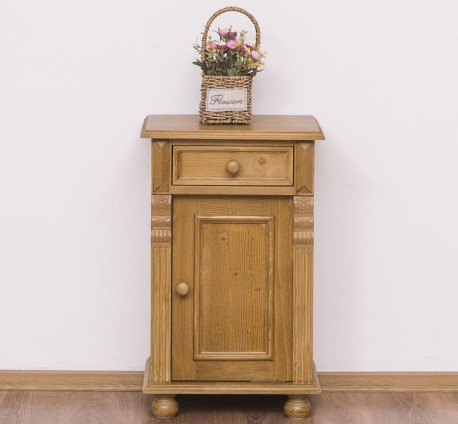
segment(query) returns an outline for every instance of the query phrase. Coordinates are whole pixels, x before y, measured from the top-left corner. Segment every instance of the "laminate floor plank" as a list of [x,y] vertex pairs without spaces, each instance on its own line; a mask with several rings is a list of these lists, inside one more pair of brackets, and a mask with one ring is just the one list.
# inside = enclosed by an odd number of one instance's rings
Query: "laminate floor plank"
[[453,424],[458,423],[458,393],[437,392],[431,393],[367,392],[326,392],[317,396],[310,396],[313,415],[305,420],[289,420],[284,416],[282,410],[287,396],[197,395],[186,395],[176,396],[182,412],[175,418],[167,421],[156,419],[150,415],[149,409],[153,396],[147,395],[137,392],[82,392],[60,391],[0,391],[0,424],[170,424],[294,424],[302,422],[306,424]]

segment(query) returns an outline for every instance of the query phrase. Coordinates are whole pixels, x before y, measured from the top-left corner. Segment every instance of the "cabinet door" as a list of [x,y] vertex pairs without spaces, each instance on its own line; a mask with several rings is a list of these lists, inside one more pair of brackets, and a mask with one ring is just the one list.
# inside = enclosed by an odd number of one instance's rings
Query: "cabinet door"
[[[292,199],[287,197],[235,197],[175,196],[173,202],[172,311],[172,380],[243,381],[291,381],[292,332]],[[174,288],[181,283],[181,287],[189,286],[189,293],[179,295]]]

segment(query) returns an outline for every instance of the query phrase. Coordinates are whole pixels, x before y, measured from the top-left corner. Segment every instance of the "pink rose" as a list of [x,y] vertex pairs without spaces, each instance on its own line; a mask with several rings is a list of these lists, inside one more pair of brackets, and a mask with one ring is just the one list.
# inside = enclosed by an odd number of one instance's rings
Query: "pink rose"
[[226,44],[229,49],[234,50],[238,47],[238,42],[235,40],[228,40]]
[[246,53],[246,49],[243,45],[240,50],[240,53],[243,55],[247,54]]
[[257,61],[261,60],[262,56],[261,53],[255,50],[252,50],[251,52],[251,56],[253,60]]
[[217,44],[216,47],[216,49],[220,50],[224,50],[227,49],[227,45],[225,44]]
[[218,32],[220,36],[224,38],[225,37],[227,37],[230,33],[230,29],[218,29]]
[[235,39],[237,35],[237,32],[235,31],[231,31],[227,34],[228,38],[232,39]]

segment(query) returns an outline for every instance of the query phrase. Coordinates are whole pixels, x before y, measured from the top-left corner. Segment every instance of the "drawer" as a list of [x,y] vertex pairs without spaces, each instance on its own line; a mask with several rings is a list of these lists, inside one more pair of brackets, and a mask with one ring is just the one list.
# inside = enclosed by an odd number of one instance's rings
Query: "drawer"
[[290,146],[205,146],[174,145],[173,150],[173,164],[172,181],[173,185],[212,186],[220,185],[225,186],[290,186],[294,185],[293,172],[294,147]]

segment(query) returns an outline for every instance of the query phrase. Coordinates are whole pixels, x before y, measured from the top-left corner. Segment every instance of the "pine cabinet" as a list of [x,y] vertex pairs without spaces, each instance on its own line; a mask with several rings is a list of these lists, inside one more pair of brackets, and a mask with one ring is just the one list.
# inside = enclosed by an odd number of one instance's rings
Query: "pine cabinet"
[[310,405],[305,395],[319,393],[320,389],[313,362],[312,337],[314,142],[325,138],[317,122],[312,116],[253,116],[251,125],[200,125],[198,116],[147,116],[142,129],[142,137],[152,139],[151,294],[151,355],[147,362],[143,392],[155,395],[151,410],[156,417],[169,418],[179,413],[175,394],[285,394],[289,396],[284,409],[288,417],[304,417],[310,414]]

